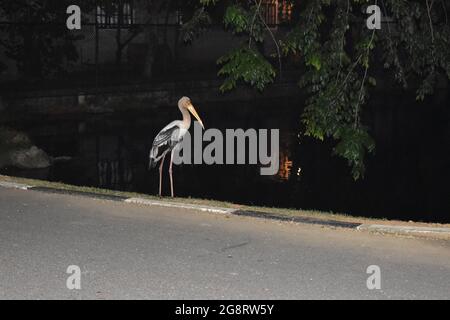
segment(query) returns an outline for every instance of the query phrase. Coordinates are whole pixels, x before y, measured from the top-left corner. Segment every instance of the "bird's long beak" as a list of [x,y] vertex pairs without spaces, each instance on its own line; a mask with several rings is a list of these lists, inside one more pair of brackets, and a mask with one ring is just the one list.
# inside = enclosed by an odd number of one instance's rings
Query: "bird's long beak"
[[205,129],[203,123],[195,109],[193,105],[191,104],[189,104],[188,108],[187,108],[192,115],[196,118],[201,125],[203,129]]

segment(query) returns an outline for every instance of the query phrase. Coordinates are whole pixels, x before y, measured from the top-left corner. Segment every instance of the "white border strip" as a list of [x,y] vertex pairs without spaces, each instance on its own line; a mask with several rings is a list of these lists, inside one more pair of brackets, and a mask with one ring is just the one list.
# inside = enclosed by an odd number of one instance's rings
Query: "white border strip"
[[358,225],[357,230],[363,230],[379,232],[394,233],[404,233],[408,234],[411,233],[422,233],[427,234],[431,233],[446,234],[450,234],[450,228],[445,228],[423,227],[416,227],[398,226],[380,225],[372,224],[374,225],[367,224],[363,224],[359,226]]
[[177,208],[195,210],[199,210],[199,211],[215,213],[230,214],[237,210],[234,209],[215,207],[204,206],[200,205],[188,204],[169,202],[158,201],[141,198],[130,198],[125,200],[123,202],[144,205]]
[[27,190],[33,187],[31,186],[12,182],[0,181],[0,187],[8,188],[13,189]]

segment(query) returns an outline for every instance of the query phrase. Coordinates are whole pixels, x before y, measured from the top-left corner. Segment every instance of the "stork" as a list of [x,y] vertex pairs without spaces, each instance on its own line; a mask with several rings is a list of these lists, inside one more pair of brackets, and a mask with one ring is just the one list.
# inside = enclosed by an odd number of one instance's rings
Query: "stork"
[[182,120],[176,120],[170,123],[161,130],[155,138],[152,145],[149,156],[149,169],[155,167],[160,160],[159,172],[160,176],[159,185],[159,196],[162,196],[162,173],[164,161],[166,156],[169,152],[171,153],[170,160],[169,170],[171,190],[171,196],[174,197],[172,169],[174,149],[181,144],[183,138],[190,128],[191,122],[190,112],[198,120],[204,130],[203,123],[191,102],[190,98],[186,97],[182,97],[178,102],[178,106],[183,118]]

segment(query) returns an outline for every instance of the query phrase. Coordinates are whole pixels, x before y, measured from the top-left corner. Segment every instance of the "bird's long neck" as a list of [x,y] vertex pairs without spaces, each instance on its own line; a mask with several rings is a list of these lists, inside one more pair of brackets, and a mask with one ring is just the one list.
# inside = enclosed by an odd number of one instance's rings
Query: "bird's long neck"
[[182,124],[185,129],[189,129],[191,124],[191,118],[190,114],[188,110],[184,108],[180,108],[180,110],[182,114],[183,117]]

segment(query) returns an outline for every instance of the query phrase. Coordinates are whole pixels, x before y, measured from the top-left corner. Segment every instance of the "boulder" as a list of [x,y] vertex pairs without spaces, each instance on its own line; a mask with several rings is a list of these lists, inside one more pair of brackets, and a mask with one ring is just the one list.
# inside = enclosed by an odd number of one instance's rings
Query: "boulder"
[[40,169],[49,167],[52,163],[52,159],[42,150],[33,144],[27,134],[10,128],[0,127],[0,167],[11,166],[23,169]]
[[42,150],[35,146],[33,146],[27,149],[23,149],[12,151],[10,154],[10,165],[23,169],[40,169],[49,167],[51,164],[51,160],[49,156]]

